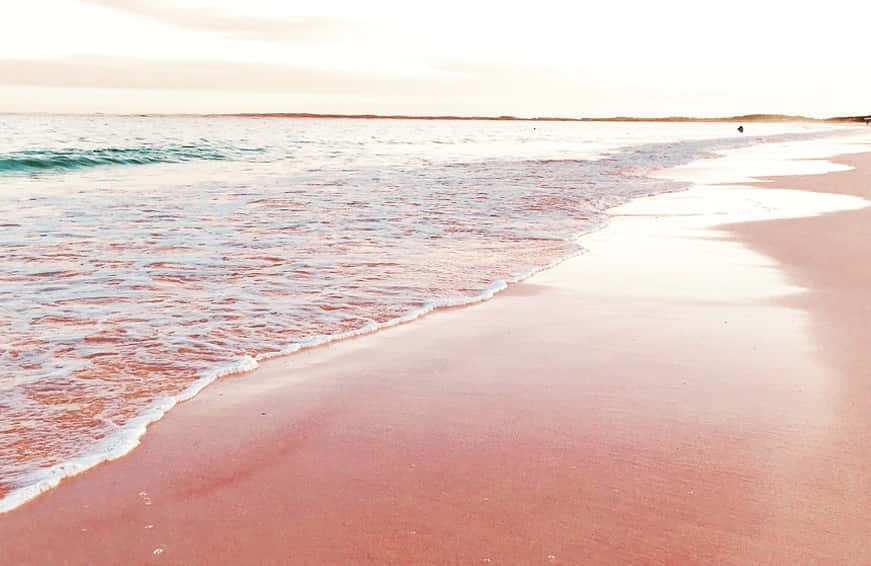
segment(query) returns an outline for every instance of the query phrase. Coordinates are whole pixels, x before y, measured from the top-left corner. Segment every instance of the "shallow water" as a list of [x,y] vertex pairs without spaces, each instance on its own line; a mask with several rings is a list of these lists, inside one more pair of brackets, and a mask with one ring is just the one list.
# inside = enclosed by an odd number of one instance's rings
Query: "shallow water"
[[440,305],[461,304],[486,298],[509,282],[580,251],[575,238],[604,222],[607,209],[637,196],[682,189],[680,182],[646,177],[650,172],[741,145],[835,135],[834,127],[803,124],[755,124],[739,137],[733,124],[652,124],[157,117],[0,116],[0,378],[0,511],[9,509],[68,475],[132,449],[147,424],[221,374],[251,369],[262,359],[313,344],[411,319]]

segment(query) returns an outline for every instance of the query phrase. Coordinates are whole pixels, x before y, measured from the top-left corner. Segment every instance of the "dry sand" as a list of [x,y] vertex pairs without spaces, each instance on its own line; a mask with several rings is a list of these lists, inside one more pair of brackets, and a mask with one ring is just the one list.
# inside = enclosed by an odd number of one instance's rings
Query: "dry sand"
[[[478,306],[440,312],[412,324],[270,362],[255,373],[218,382],[150,428],[141,447],[128,456],[64,482],[60,487],[0,519],[0,564],[677,564],[871,563],[871,462],[866,451],[871,428],[871,317],[871,207],[796,219],[733,223],[767,215],[793,200],[794,193],[732,187],[708,188],[636,201],[620,210],[611,227],[586,239],[591,252],[535,277]],[[859,169],[825,175],[775,178],[771,186],[871,197],[871,153],[839,159]],[[729,215],[720,206],[741,204]]]

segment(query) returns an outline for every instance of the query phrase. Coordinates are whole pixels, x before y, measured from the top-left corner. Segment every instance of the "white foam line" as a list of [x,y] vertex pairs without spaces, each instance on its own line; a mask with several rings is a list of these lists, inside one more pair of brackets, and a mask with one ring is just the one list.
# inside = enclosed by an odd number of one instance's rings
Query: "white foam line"
[[506,280],[496,280],[478,295],[471,297],[446,297],[431,299],[425,302],[421,307],[412,310],[402,316],[379,323],[371,322],[361,328],[341,333],[312,336],[295,343],[280,351],[273,353],[262,354],[256,357],[260,361],[290,355],[304,349],[308,349],[339,341],[373,333],[402,324],[411,322],[440,309],[468,306],[489,300],[512,284],[522,281],[542,271],[548,270],[565,261],[584,253],[584,250],[578,250],[538,268],[534,268]]
[[335,334],[311,336],[275,353],[241,357],[235,361],[208,372],[177,395],[156,400],[144,413],[132,419],[115,433],[105,438],[88,454],[47,468],[36,470],[24,478],[27,485],[14,489],[0,500],[0,514],[8,512],[35,498],[58,485],[65,478],[77,475],[102,463],[121,458],[129,453],[138,446],[149,425],[163,418],[169,410],[179,403],[191,399],[206,387],[221,377],[253,371],[258,367],[260,361],[294,354],[298,351],[377,332],[381,330],[414,321],[439,309],[466,306],[487,301],[512,284],[517,283],[581,254],[585,250],[579,250],[540,267],[531,269],[507,280],[497,280],[475,297],[445,297],[428,300],[422,306],[396,318],[380,323],[372,322],[359,329]]
[[175,396],[156,400],[144,413],[132,419],[113,434],[100,441],[89,454],[47,468],[36,470],[24,478],[31,480],[28,485],[14,489],[0,500],[0,513],[5,513],[33,499],[58,485],[62,479],[76,475],[102,463],[123,457],[139,445],[148,425],[159,420],[178,403],[190,399],[219,377],[251,371],[259,365],[252,356],[244,356],[230,364],[210,371],[192,383],[183,391]]

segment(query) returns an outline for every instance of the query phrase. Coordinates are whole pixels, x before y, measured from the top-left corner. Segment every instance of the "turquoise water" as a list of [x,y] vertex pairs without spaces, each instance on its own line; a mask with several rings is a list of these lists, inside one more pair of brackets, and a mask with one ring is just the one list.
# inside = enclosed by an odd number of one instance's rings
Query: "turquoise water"
[[172,163],[179,163],[198,160],[227,160],[236,157],[243,157],[243,152],[258,152],[259,148],[224,148],[190,145],[115,147],[97,148],[89,149],[77,148],[46,150],[25,150],[3,154],[0,158],[0,174],[45,172],[76,169],[97,166]]

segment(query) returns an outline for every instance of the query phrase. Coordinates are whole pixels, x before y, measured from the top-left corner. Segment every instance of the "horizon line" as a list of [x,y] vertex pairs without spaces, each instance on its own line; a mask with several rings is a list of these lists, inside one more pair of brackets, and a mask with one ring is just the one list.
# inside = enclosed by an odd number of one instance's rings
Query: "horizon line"
[[817,118],[801,115],[793,115],[769,113],[755,113],[731,116],[713,117],[684,116],[676,115],[657,117],[646,117],[621,115],[606,117],[574,117],[546,116],[526,117],[510,115],[489,116],[475,115],[471,116],[455,115],[423,115],[401,114],[284,112],[240,112],[218,113],[149,112],[0,112],[0,115],[96,116],[131,117],[227,117],[250,118],[299,118],[322,119],[358,119],[456,121],[539,121],[562,122],[739,122],[791,121],[824,122],[866,122],[871,118],[871,114]]

